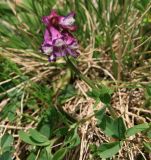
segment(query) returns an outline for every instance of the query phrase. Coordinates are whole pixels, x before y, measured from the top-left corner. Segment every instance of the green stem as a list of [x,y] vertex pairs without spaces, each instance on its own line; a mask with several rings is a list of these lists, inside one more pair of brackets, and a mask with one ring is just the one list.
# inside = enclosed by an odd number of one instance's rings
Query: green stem
[[112,108],[110,104],[108,104],[107,107],[113,119],[116,119],[118,116],[116,112],[113,107]]
[[98,89],[89,78],[84,76],[76,67],[71,61],[68,57],[65,57],[65,59],[68,65],[80,78],[84,81],[93,89],[98,90]]
[[38,120],[31,116],[23,113],[22,116],[27,118],[33,121],[38,122]]
[[[64,58],[66,59],[65,60],[70,68],[84,81],[93,89],[91,90],[94,90],[99,93],[100,91],[101,90],[97,87],[95,85],[91,80],[83,75],[76,67],[69,58],[68,56]],[[118,116],[115,110],[114,111],[114,107],[113,109],[109,103],[107,106],[109,110],[112,117],[113,119],[114,117],[114,119],[118,117]],[[85,122],[85,119],[81,121],[81,122]],[[91,116],[89,117],[88,118],[88,119],[92,117]]]
[[83,124],[89,120],[96,115],[94,114],[90,116],[82,119],[77,122],[77,125],[82,124]]

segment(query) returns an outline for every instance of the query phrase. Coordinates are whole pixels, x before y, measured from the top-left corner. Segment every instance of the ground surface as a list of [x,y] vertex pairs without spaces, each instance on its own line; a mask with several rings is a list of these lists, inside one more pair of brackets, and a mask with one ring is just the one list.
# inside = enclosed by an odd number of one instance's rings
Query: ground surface
[[[86,2],[84,0],[74,1],[39,1],[35,2],[28,0],[23,6],[18,0],[18,5],[10,1],[6,2],[2,1],[0,7],[0,20],[1,24],[0,31],[0,121],[0,160],[5,156],[9,158],[5,160],[14,159],[21,160],[26,159],[30,160],[35,159],[52,159],[48,156],[51,150],[53,155],[60,150],[60,159],[69,160],[100,160],[99,154],[94,154],[94,148],[99,146],[104,143],[116,142],[117,139],[109,136],[98,126],[98,119],[94,114],[106,105],[100,101],[96,106],[95,100],[87,94],[91,89],[88,85],[69,69],[62,58],[58,59],[56,63],[49,63],[46,56],[39,52],[39,48],[43,37],[44,27],[41,21],[42,15],[48,15],[49,11],[54,8],[64,15],[73,9],[77,13],[76,20],[78,29],[75,35],[79,41],[79,49],[80,55],[75,61],[77,68],[87,77],[88,77],[96,84],[104,85],[113,90],[111,97],[110,104],[116,111],[118,116],[123,118],[127,128],[144,123],[150,125],[151,123],[151,86],[150,82],[151,78],[151,29],[151,3],[148,1],[130,1],[129,3],[124,1],[101,1],[97,0]],[[143,159],[148,160],[151,158],[150,151],[151,146],[147,147],[143,144],[150,144],[149,132],[150,128],[142,132],[140,132],[124,140],[123,144],[118,153],[110,159],[129,160],[139,160]],[[28,130],[34,128],[39,132],[44,135],[50,140],[56,140],[49,147],[43,144],[41,136],[39,139],[37,132],[34,143],[27,140],[27,135],[22,136],[20,131],[24,131],[31,134]],[[110,117],[110,112],[107,108],[105,114]],[[70,146],[67,150],[64,146]],[[52,160],[60,160],[57,158],[56,157]],[[78,127],[74,127],[75,123]]]

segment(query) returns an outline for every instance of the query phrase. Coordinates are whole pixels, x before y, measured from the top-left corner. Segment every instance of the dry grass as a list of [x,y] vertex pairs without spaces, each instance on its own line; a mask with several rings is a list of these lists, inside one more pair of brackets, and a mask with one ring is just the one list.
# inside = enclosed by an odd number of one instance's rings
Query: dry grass
[[[138,53],[138,50],[148,42],[151,38],[150,36],[144,41],[140,43],[139,39],[139,35],[134,37],[133,36],[137,27],[141,23],[142,19],[151,8],[151,3],[142,15],[138,17],[138,13],[134,13],[135,16],[129,20],[130,27],[125,30],[124,23],[120,26],[116,26],[119,31],[114,37],[112,43],[112,47],[117,57],[116,62],[118,66],[118,74],[116,79],[112,70],[113,66],[113,60],[109,55],[110,47],[106,48],[106,46],[95,47],[95,36],[97,28],[97,23],[95,23],[95,17],[92,17],[83,4],[80,4],[85,11],[88,27],[91,32],[90,44],[85,49],[81,47],[80,50],[81,53],[78,59],[78,67],[83,74],[94,80],[94,82],[102,83],[110,87],[115,88],[111,103],[113,108],[115,108],[119,116],[122,116],[125,121],[127,127],[131,127],[137,124],[140,124],[144,122],[151,122],[151,109],[145,107],[145,89],[141,86],[150,83],[151,78],[150,69],[151,71],[150,59],[146,59],[142,56],[139,60],[144,62],[137,68],[138,59],[133,64],[133,70],[126,68],[123,73],[123,65],[121,61],[128,49],[129,43],[136,44],[131,51],[131,55],[133,56]],[[64,160],[93,160],[89,147],[92,143],[98,146],[103,142],[116,141],[108,137],[97,127],[97,121],[94,116],[94,100],[87,96],[86,92],[90,89],[89,86],[79,79],[75,78],[73,83],[79,95],[71,98],[62,106],[63,110],[69,114],[70,116],[79,121],[83,119],[83,118],[88,120],[86,122],[81,124],[78,131],[81,139],[81,144],[65,156]],[[56,97],[59,89],[64,86],[64,82],[60,82],[61,75],[65,75],[65,71],[57,68],[56,65],[50,65],[47,61],[47,59],[39,54],[35,53],[31,50],[23,50],[6,48],[2,50],[0,54],[1,56],[6,57],[18,65],[23,75],[28,75],[30,79],[19,84],[14,87],[4,91],[5,92],[0,93],[0,97],[17,89],[20,90],[27,88],[33,84],[30,82],[47,82],[50,77],[54,83],[48,84],[46,85],[52,85],[56,90]],[[27,96],[25,92],[22,96],[17,112],[17,117],[16,121],[13,125],[6,119],[0,122],[0,137],[7,133],[12,134],[15,139],[15,151],[13,158],[17,160],[21,160],[22,155],[28,146],[22,143],[17,133],[18,130],[24,130],[26,131],[30,128],[35,128],[38,120],[38,116],[41,112],[40,109],[36,109],[33,113],[28,113],[34,119],[30,122],[23,126],[20,120],[23,115],[27,114],[23,111],[23,107],[26,102]],[[115,160],[136,160],[141,157],[145,160],[151,159],[151,155],[143,150],[143,141],[150,142],[143,134],[138,134],[126,140],[119,153],[119,154],[112,158]],[[12,99],[4,97],[0,103],[0,112]],[[10,79],[0,82],[0,85],[7,83],[19,78],[19,75],[15,75],[11,72],[12,75]],[[94,50],[102,54],[100,58],[93,58]],[[98,110],[103,107],[103,103],[100,102],[95,109]],[[126,42],[124,46],[120,43],[123,36]],[[129,84],[134,84],[135,88],[129,88]],[[55,148],[61,145],[61,141],[53,147]],[[127,81],[122,80],[123,75],[126,77]],[[63,63],[65,62],[61,59],[57,63]],[[150,54],[151,51],[147,51],[143,54]],[[58,4],[54,5],[57,9]],[[109,7],[113,10],[112,6]],[[84,29],[87,26],[83,26]],[[108,110],[106,114],[109,114]]]
[[[68,160],[70,159],[75,160],[83,160],[92,159],[92,155],[90,154],[89,145],[94,144],[98,145],[104,142],[114,141],[114,139],[110,139],[104,135],[104,133],[96,126],[97,122],[95,117],[90,116],[94,114],[94,100],[87,96],[86,92],[90,89],[83,81],[77,79],[74,83],[77,90],[80,96],[71,98],[64,104],[63,109],[71,116],[78,120],[85,118],[90,117],[86,122],[79,127],[79,134],[81,138],[81,145],[77,147],[74,151],[69,152],[65,159]],[[113,94],[112,99],[112,106],[117,110],[119,115],[123,117],[126,123],[127,127],[131,127],[137,124],[145,122],[151,122],[151,116],[150,118],[151,110],[144,108],[144,90],[140,88],[128,89],[121,83],[121,87]],[[18,55],[16,54],[11,54],[9,49],[9,54],[5,51],[3,52],[3,56],[6,56],[19,65],[23,73],[27,74],[34,71],[35,75],[36,76],[32,76],[29,82],[33,81],[37,82],[46,80],[44,79],[51,75],[52,79],[56,79],[56,75],[53,73],[57,69],[53,66],[49,66],[47,62],[40,63],[34,59],[33,53],[30,59],[23,54]],[[102,58],[99,62],[92,59],[91,55],[92,51],[90,50],[87,52],[81,53],[81,56],[79,58],[79,64],[78,68],[86,75],[88,75],[92,78],[99,75],[104,75],[101,78],[105,79],[106,77],[110,77],[111,81],[107,81],[106,84],[117,87],[118,83],[110,72],[109,66],[112,66],[112,60],[110,59],[107,60]],[[23,94],[20,104],[20,110],[17,111],[18,119],[18,124],[14,125],[10,124],[7,119],[0,124],[0,133],[2,137],[6,132],[12,134],[15,138],[15,151],[14,157],[19,160],[20,154],[23,154],[23,149],[26,148],[26,144],[22,145],[22,143],[16,134],[18,130],[26,130],[37,127],[35,122],[38,120],[38,115],[40,110],[38,109],[33,113],[29,114],[32,118],[33,116],[35,120],[28,124],[23,127],[19,120],[22,116],[22,107],[25,103],[24,100],[25,98]],[[139,134],[135,137],[132,137],[125,142],[121,150],[118,155],[115,159],[131,159],[129,160],[137,159],[141,154],[144,159],[149,159],[149,155],[148,155],[142,151],[142,146],[141,144],[142,140],[148,141],[148,139],[144,139],[143,135]],[[17,86],[8,90],[1,94],[9,93],[11,91],[17,89],[15,88],[21,89],[31,84],[27,82],[23,82]],[[1,110],[11,99],[6,98],[2,100],[0,104]],[[99,110],[103,107],[103,103],[99,103],[95,109]],[[6,81],[0,83],[3,84],[14,79],[19,77],[14,77]],[[59,73],[64,72],[60,70]],[[103,65],[107,63],[109,65]],[[59,143],[54,145],[60,145]],[[84,60],[87,59],[87,61]]]

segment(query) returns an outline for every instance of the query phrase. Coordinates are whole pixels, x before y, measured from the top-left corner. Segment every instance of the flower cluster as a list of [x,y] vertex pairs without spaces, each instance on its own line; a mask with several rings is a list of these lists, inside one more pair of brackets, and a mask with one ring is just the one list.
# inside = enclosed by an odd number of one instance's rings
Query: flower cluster
[[76,13],[71,13],[66,16],[59,16],[56,11],[52,10],[52,11],[49,16],[45,16],[42,18],[42,22],[46,25],[46,29],[44,35],[44,40],[41,46],[41,49],[43,53],[49,56],[49,61],[55,61],[57,57],[62,57],[67,55],[68,54],[74,57],[76,57],[80,54],[77,51],[78,47],[78,43],[71,33],[71,32],[75,31],[77,27],[74,25],[75,19],[74,20],[75,14]]

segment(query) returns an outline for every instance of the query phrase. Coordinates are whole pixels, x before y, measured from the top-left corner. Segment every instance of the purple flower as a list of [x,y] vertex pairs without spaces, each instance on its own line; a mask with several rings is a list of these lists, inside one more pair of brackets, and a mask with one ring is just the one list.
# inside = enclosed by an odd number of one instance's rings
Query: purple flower
[[76,13],[72,12],[71,13],[64,17],[65,16],[60,16],[59,19],[59,24],[61,27],[70,31],[74,31],[78,28],[74,25],[75,20],[74,16],[75,18],[75,14]]
[[55,25],[53,24],[58,24],[59,20],[59,16],[56,12],[55,10],[52,10],[49,16],[44,16],[42,17],[42,21],[46,26]]
[[68,14],[70,15],[64,16],[60,16],[53,10],[49,16],[44,16],[42,19],[43,23],[46,25],[46,29],[44,35],[44,40],[41,46],[41,49],[43,53],[49,56],[49,61],[55,61],[57,57],[62,57],[68,55],[70,55],[74,57],[76,57],[80,54],[77,51],[78,47],[78,43],[77,41],[70,32],[70,31],[74,31],[76,28],[76,26],[74,24],[75,20],[74,18],[75,14],[73,13]]
[[52,10],[50,14],[51,15],[45,16],[42,18],[42,22],[47,26],[51,26],[51,25],[55,26],[59,28],[65,29],[69,31],[74,31],[78,28],[74,25],[75,19],[75,14],[76,13],[72,12],[66,16],[59,16],[55,10]]

